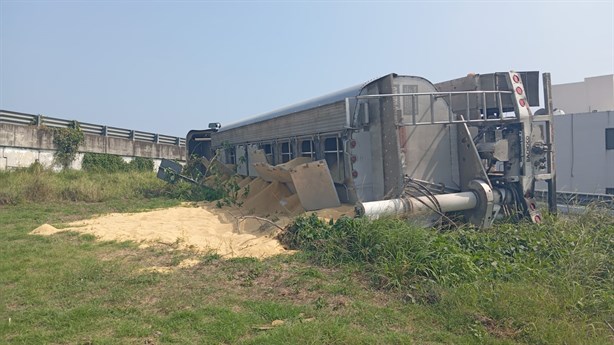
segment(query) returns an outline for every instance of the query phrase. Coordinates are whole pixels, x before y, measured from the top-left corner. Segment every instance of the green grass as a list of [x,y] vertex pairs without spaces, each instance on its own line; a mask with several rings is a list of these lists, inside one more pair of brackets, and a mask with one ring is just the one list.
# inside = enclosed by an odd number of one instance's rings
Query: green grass
[[[297,220],[285,241],[304,250],[292,256],[280,256],[261,261],[246,258],[223,260],[217,254],[171,250],[167,247],[139,248],[132,242],[99,242],[89,235],[62,233],[47,237],[27,234],[43,223],[57,225],[107,212],[133,212],[174,205],[179,201],[164,197],[169,192],[150,175],[29,172],[0,173],[0,195],[7,200],[0,208],[0,343],[17,344],[461,344],[611,344],[614,339],[607,323],[614,324],[612,268],[614,225],[612,218],[595,213],[572,219],[548,218],[544,225],[502,224],[483,232],[469,228],[448,232],[414,228],[395,220],[368,221],[344,219],[332,225],[308,217]],[[153,266],[174,267],[187,258],[199,260],[198,265],[164,274],[144,270]],[[25,194],[39,184],[50,187],[43,201]],[[62,192],[68,187],[84,190],[74,202]],[[283,320],[282,325],[271,327],[274,320]]]
[[[379,293],[353,278],[355,271],[333,270],[313,266],[299,257],[278,257],[263,261],[248,259],[223,260],[214,255],[181,252],[181,258],[188,256],[200,261],[200,265],[166,274],[146,272],[141,269],[153,266],[172,266],[177,263],[177,252],[162,248],[137,249],[133,243],[97,242],[90,236],[82,236],[75,233],[63,233],[48,237],[27,235],[30,231],[42,223],[61,223],[74,218],[73,206],[78,206],[81,218],[96,213],[117,210],[114,205],[60,203],[51,205],[35,204],[6,205],[0,208],[0,221],[3,239],[0,243],[0,343],[19,344],[48,343],[142,344],[146,341],[156,343],[248,343],[386,343],[390,341],[405,342],[411,338],[393,320],[399,318],[407,325],[413,313],[400,311],[411,306],[394,301],[380,301]],[[125,212],[160,206],[159,200],[135,206],[125,206]],[[362,315],[364,311],[386,323],[372,330],[373,322]],[[285,324],[271,329],[263,329],[275,320],[283,320]],[[338,289],[339,282],[352,285],[349,290]],[[379,305],[387,303],[394,305],[391,309]]]
[[68,201],[93,202],[105,202],[115,200],[163,196],[169,190],[163,181],[158,180],[152,172],[96,173],[69,170],[58,173],[41,169],[35,165],[30,168],[10,172],[0,171],[0,204],[17,204],[27,202],[34,202],[38,203],[45,202]]
[[614,322],[614,218],[596,210],[579,217],[557,219],[550,217],[542,224],[499,224],[490,229],[482,230],[463,228],[447,232],[413,227],[397,219],[385,219],[372,222],[365,219],[342,219],[332,224],[321,221],[315,215],[298,218],[282,237],[282,241],[292,248],[304,250],[312,262],[329,267],[355,265],[368,275],[374,286],[401,292],[412,302],[427,306],[429,311],[448,330],[458,335],[469,336],[488,342],[504,340],[534,344],[573,343],[608,343],[613,340],[614,332],[610,327]]
[[187,201],[213,200],[220,197],[219,193],[206,187],[194,185],[183,181],[173,184],[169,184],[156,178],[154,173],[135,170],[108,172],[97,170],[88,172],[84,171],[67,170],[59,173],[44,169],[40,165],[35,163],[31,167],[14,171],[0,171],[0,205],[7,204],[13,205],[31,202],[37,203],[52,202],[63,202],[67,201],[92,203],[113,202],[124,200],[141,200],[147,198],[170,198]]

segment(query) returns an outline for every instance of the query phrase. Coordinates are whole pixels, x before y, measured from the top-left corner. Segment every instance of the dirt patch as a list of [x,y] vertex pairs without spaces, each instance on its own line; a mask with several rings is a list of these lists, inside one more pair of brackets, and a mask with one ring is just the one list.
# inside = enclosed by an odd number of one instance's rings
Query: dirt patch
[[[30,233],[40,235],[50,235],[64,231],[74,231],[86,234],[91,234],[103,241],[135,241],[145,245],[156,244],[162,244],[171,245],[180,249],[191,249],[205,252],[214,251],[224,257],[250,257],[263,258],[287,252],[274,237],[280,229],[267,222],[254,219],[240,221],[241,214],[235,209],[219,209],[212,205],[207,204],[195,207],[188,205],[139,213],[114,213],[85,220],[72,222],[62,229],[58,229],[48,224],[44,224]],[[277,221],[287,221],[282,218]]]
[[501,338],[513,338],[519,334],[520,330],[514,328],[511,319],[506,319],[497,321],[487,316],[481,315],[476,315],[474,318],[486,328],[487,332],[496,337]]

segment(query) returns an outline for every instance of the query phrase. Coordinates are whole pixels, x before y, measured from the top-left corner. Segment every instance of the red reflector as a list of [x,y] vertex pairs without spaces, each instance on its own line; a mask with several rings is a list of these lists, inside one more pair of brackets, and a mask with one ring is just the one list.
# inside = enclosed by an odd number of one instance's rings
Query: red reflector
[[513,75],[513,81],[516,83],[518,83],[520,80],[519,76],[517,75]]
[[355,148],[357,143],[356,144],[356,140],[351,140],[350,143],[351,148]]
[[358,177],[358,172],[357,171],[353,171],[352,174],[353,177],[356,178]]
[[516,90],[517,94],[521,95],[523,93],[523,89],[521,87],[517,87]]
[[354,163],[357,161],[357,157],[353,155],[351,157],[351,162]]
[[521,99],[520,98],[519,103],[521,107],[525,107],[526,103],[524,99]]

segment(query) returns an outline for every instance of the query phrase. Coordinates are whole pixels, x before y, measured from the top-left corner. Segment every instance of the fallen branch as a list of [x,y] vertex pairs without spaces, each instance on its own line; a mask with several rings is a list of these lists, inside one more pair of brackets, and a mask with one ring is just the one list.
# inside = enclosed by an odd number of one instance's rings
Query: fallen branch
[[256,216],[243,216],[237,218],[238,222],[245,221],[243,220],[250,219],[257,219],[257,220],[266,222],[274,226],[283,231],[285,229],[274,222],[268,219]]

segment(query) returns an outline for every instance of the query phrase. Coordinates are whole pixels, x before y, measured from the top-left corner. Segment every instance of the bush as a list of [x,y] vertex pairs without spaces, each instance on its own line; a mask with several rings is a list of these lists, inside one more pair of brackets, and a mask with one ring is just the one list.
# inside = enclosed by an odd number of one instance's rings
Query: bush
[[53,142],[56,147],[56,150],[54,154],[56,162],[60,164],[64,170],[68,168],[75,158],[79,147],[85,138],[84,134],[79,127],[78,123],[75,120],[70,127],[64,128],[57,128],[53,129]]
[[325,223],[314,214],[308,217],[299,217],[279,239],[290,248],[307,250],[317,262],[329,265],[343,263],[357,263],[364,266],[373,273],[378,285],[385,287],[398,287],[411,284],[417,280],[433,280],[446,284],[453,284],[460,281],[474,279],[479,272],[478,268],[472,261],[469,255],[461,252],[460,248],[450,239],[433,236],[432,230],[412,226],[399,219],[383,219],[373,222],[363,218],[358,219],[342,218],[333,223]]
[[219,190],[210,188],[203,185],[198,185],[181,180],[177,182],[166,186],[166,191],[165,195],[172,198],[188,201],[211,201],[220,199],[223,197],[223,193]]
[[102,202],[111,200],[137,198],[151,198],[162,197],[190,201],[208,201],[217,200],[223,197],[222,191],[204,186],[192,184],[181,180],[174,184],[168,184],[157,178],[153,171],[153,162],[148,159],[135,159],[133,164],[125,163],[119,156],[99,154],[87,154],[84,158],[84,166],[81,171],[71,170],[65,170],[59,173],[46,169],[38,163],[34,163],[30,167],[13,171],[0,171],[0,205],[29,202],[69,201],[74,202]]
[[128,164],[120,156],[108,154],[96,153],[85,153],[83,159],[82,164],[82,168],[84,171],[95,172],[105,172],[112,173],[117,172],[128,171]]
[[112,200],[158,196],[165,196],[167,192],[167,185],[162,181],[156,178],[154,174],[134,171],[109,173],[67,170],[56,173],[35,163],[31,167],[8,172],[0,172],[0,197],[0,204],[17,204],[25,202],[42,202],[63,201],[86,202],[100,202]]
[[611,342],[612,311],[614,307],[614,217],[602,211],[589,211],[580,216],[545,217],[544,223],[498,224],[489,229],[461,228],[454,231],[442,232],[435,229],[414,228],[402,221],[391,219],[370,220],[344,218],[334,222],[325,222],[314,215],[298,218],[280,236],[280,240],[291,248],[304,250],[310,260],[323,265],[344,265],[368,274],[376,287],[393,288],[402,294],[404,300],[428,306],[448,330],[474,338],[473,343],[586,344]]
[[135,157],[130,163],[126,163],[121,156],[98,153],[85,153],[83,158],[82,167],[83,170],[91,172],[104,172],[111,173],[132,171],[147,172],[152,172],[154,165],[153,160],[149,158]]
[[128,163],[129,167],[129,170],[143,172],[152,172],[154,169],[154,165],[153,160],[149,158],[139,157],[134,157],[133,160]]
[[452,286],[464,283],[471,283],[481,279],[512,281],[548,275],[564,275],[566,279],[585,286],[590,285],[595,291],[614,284],[614,260],[611,254],[614,250],[614,218],[600,214],[592,216],[588,214],[571,220],[560,220],[548,219],[542,224],[500,224],[490,229],[461,228],[450,232],[440,232],[434,229],[416,228],[401,220],[393,219],[376,220],[342,218],[333,223],[322,222],[315,214],[308,217],[300,217],[280,236],[280,240],[290,248],[306,250],[317,262],[329,265],[352,262],[363,265],[387,286],[397,286],[410,285],[418,279],[435,281],[445,286]]
[[204,164],[202,160],[196,155],[192,155],[187,161],[182,170],[182,174],[191,178],[195,180],[200,181],[204,176],[207,169]]

